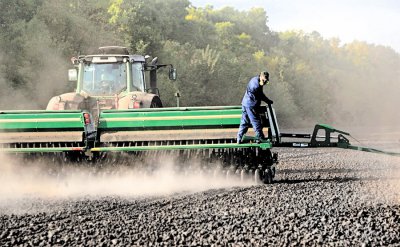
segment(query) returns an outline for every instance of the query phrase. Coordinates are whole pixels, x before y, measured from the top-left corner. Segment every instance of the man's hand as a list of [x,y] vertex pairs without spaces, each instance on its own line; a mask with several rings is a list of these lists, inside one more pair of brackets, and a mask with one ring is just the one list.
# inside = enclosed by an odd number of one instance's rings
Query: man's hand
[[269,105],[273,104],[273,101],[269,99],[268,100],[267,98],[266,103]]

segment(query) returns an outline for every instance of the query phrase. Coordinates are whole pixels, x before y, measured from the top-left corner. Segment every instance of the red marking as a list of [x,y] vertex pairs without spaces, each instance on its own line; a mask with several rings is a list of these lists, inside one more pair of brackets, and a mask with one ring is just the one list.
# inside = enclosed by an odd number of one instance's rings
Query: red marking
[[83,148],[79,147],[74,147],[70,149],[73,151],[83,151]]
[[135,101],[134,104],[134,108],[136,109],[140,108],[140,103],[142,102],[138,101]]

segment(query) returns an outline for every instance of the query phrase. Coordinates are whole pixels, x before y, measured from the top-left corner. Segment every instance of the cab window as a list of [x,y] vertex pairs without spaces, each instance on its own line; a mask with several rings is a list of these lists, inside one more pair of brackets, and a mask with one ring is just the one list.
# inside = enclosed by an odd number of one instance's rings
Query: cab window
[[144,84],[143,71],[143,67],[142,63],[133,63],[132,66],[132,90],[135,91],[144,91]]
[[99,64],[91,63],[89,64],[85,64],[84,67],[82,90],[91,95],[111,95],[118,94],[126,89],[126,63],[109,63]]

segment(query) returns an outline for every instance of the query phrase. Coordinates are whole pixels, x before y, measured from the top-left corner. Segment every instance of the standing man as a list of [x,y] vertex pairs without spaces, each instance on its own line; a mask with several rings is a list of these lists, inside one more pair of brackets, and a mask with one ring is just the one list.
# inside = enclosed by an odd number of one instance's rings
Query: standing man
[[263,91],[263,86],[269,83],[269,73],[266,71],[262,71],[260,75],[252,78],[249,82],[246,89],[242,102],[242,116],[237,137],[237,143],[241,143],[242,137],[247,131],[249,127],[253,127],[257,137],[261,140],[266,138],[265,137],[262,131],[261,117],[258,113],[261,102],[262,100],[268,104],[273,104],[273,101],[266,97]]

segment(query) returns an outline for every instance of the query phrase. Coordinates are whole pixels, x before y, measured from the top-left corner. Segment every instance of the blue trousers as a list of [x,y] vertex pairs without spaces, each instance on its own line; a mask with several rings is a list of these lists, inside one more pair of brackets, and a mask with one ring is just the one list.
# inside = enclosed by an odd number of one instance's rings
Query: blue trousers
[[262,127],[261,118],[257,111],[258,110],[254,107],[250,107],[242,106],[242,115],[238,133],[237,135],[237,139],[238,143],[240,142],[243,136],[248,130],[249,127],[253,127],[254,130],[258,138],[262,139],[266,139],[262,131]]

